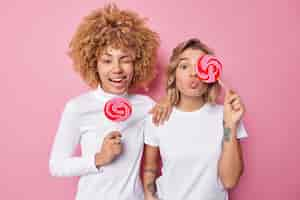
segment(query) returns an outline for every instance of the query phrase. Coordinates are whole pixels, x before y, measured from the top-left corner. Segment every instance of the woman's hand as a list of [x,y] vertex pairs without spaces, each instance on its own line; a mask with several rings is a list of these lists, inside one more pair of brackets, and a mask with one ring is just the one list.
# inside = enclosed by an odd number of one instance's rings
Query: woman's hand
[[121,154],[122,150],[121,137],[121,133],[117,131],[112,131],[114,132],[110,132],[104,139],[101,148],[100,152],[96,154],[95,159],[96,164],[95,162],[97,168],[104,165],[111,163],[117,156]]
[[166,96],[162,98],[157,102],[157,104],[148,112],[152,114],[152,120],[155,125],[157,125],[157,126],[162,124],[169,119],[173,107],[168,97],[169,96]]
[[245,111],[245,108],[239,96],[234,91],[230,90],[228,91],[226,91],[224,103],[224,123],[227,128],[236,128]]

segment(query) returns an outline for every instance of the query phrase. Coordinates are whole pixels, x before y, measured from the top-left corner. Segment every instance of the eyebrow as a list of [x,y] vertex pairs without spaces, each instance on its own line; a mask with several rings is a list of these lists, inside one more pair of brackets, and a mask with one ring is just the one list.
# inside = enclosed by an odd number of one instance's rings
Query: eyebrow
[[112,55],[108,53],[104,53],[103,56],[110,56],[111,58]]
[[183,61],[188,61],[188,58],[187,57],[183,57],[179,59],[178,64],[179,64]]
[[126,58],[131,58],[133,56],[128,55],[124,55],[120,57],[121,59]]
[[179,61],[185,60],[189,60],[188,59],[187,57],[182,57],[184,58],[180,58]]
[[[121,59],[129,57],[130,59],[131,57],[131,55],[127,54],[120,56]],[[112,57],[112,54],[106,53],[104,53],[103,56],[107,56]]]

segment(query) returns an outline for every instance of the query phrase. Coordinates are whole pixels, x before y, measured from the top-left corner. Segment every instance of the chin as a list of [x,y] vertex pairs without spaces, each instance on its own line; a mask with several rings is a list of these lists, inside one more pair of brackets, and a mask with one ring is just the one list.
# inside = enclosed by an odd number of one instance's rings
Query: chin
[[123,94],[129,90],[126,88],[118,89],[120,88],[111,88],[110,92],[114,94],[118,94],[117,95]]
[[199,94],[187,94],[186,96],[193,98],[197,97],[201,97],[203,95]]
[[203,95],[203,92],[199,91],[191,90],[193,91],[190,90],[182,92],[185,96],[194,97],[199,97]]

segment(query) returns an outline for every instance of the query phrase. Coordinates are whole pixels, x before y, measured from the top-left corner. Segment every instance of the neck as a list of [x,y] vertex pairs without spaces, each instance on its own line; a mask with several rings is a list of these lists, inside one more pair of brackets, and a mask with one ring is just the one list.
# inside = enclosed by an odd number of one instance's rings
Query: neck
[[194,97],[181,95],[180,100],[177,106],[177,108],[183,111],[190,112],[200,109],[205,103],[205,102],[202,96],[196,96]]
[[102,100],[106,100],[117,97],[122,97],[127,98],[128,96],[127,92],[126,92],[122,94],[116,94],[109,91],[107,91],[104,89],[99,85],[95,91],[96,96],[102,99]]

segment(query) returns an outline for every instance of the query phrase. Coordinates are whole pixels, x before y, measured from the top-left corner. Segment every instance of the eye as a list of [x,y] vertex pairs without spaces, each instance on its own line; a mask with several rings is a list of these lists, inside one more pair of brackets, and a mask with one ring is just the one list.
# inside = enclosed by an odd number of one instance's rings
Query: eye
[[188,68],[189,67],[185,64],[181,64],[179,67],[180,69],[184,69],[183,70]]
[[124,60],[121,61],[124,63],[132,63],[132,60],[128,59]]
[[109,59],[102,59],[102,61],[101,59],[102,63],[109,64],[111,63],[111,60]]
[[121,62],[124,63],[132,63],[133,62],[131,58],[129,57],[125,57],[121,59]]

